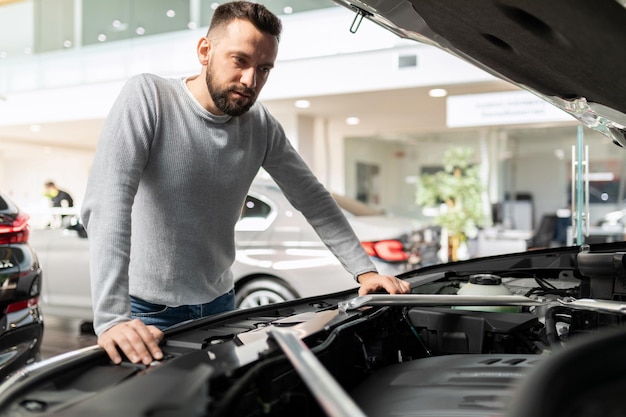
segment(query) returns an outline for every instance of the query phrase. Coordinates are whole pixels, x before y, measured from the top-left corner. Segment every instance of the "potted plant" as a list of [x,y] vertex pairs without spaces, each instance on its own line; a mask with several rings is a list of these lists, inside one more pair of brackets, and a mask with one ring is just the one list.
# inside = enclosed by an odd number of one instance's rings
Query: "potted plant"
[[433,174],[424,174],[420,176],[417,185],[416,201],[419,205],[428,207],[439,206],[438,213],[434,222],[447,232],[449,249],[449,258],[453,261],[459,261],[459,249],[469,236],[475,235],[478,227],[483,224],[483,214],[482,199],[483,185],[480,179],[477,166],[474,162],[474,150],[466,147],[451,147],[445,153],[443,159],[444,169]]

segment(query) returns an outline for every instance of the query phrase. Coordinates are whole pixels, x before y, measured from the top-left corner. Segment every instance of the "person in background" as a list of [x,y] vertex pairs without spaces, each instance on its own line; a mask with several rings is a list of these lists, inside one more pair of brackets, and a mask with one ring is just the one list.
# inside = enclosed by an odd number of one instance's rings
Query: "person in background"
[[207,35],[198,41],[196,50],[201,69],[198,75],[169,79],[150,74],[137,75],[127,81],[107,118],[98,143],[82,207],[82,219],[90,239],[90,262],[95,330],[100,345],[114,363],[120,363],[124,354],[131,362],[149,364],[164,357],[159,345],[166,328],[181,322],[235,309],[233,276],[230,269],[235,257],[234,229],[253,179],[262,167],[272,176],[295,207],[302,212],[328,247],[360,284],[359,294],[383,290],[393,294],[410,292],[410,284],[395,277],[379,275],[342,212],[290,143],[280,124],[257,99],[275,63],[282,24],[279,19],[262,5],[244,0],[221,4],[215,11]]
[[73,199],[70,194],[66,191],[62,190],[57,187],[53,181],[47,181],[44,185],[44,193],[51,201],[52,207],[73,207],[74,205]]
[[[44,185],[44,195],[50,199],[51,206],[56,209],[64,209],[74,207],[74,202],[72,196],[66,191],[59,189],[53,181],[47,181]],[[67,210],[61,210],[63,213],[59,213],[55,211],[55,212],[51,214],[51,220],[48,224],[48,227],[54,228],[67,227],[70,223],[71,219],[75,217],[73,214],[66,213]]]

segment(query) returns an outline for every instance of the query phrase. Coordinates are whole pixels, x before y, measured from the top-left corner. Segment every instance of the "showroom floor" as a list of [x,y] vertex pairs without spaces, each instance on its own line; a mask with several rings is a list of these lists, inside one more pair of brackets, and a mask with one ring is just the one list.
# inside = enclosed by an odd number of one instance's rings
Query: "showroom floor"
[[91,332],[84,330],[91,330],[89,326],[82,326],[87,328],[81,331],[81,324],[80,320],[62,318],[54,316],[46,315],[44,319],[44,334],[41,351],[42,359],[46,359],[59,354],[72,350],[96,344],[96,336]]

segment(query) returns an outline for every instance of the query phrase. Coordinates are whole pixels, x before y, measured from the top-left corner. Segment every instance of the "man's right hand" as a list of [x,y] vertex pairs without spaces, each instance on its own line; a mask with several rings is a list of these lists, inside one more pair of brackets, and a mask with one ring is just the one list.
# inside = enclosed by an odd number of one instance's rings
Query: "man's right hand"
[[106,351],[110,359],[116,364],[121,363],[122,358],[118,350],[118,347],[132,363],[141,363],[148,365],[155,360],[159,360],[163,358],[163,354],[158,345],[163,338],[163,332],[153,325],[147,326],[139,319],[133,319],[133,320],[117,324],[113,326],[100,335],[98,339],[98,345]]

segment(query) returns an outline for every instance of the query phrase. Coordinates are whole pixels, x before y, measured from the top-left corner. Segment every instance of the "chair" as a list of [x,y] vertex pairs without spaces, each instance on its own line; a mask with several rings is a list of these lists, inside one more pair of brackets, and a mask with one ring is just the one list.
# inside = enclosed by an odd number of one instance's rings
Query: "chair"
[[556,229],[558,218],[556,214],[547,214],[542,216],[541,222],[532,237],[526,241],[528,250],[533,249],[550,248],[556,236]]

